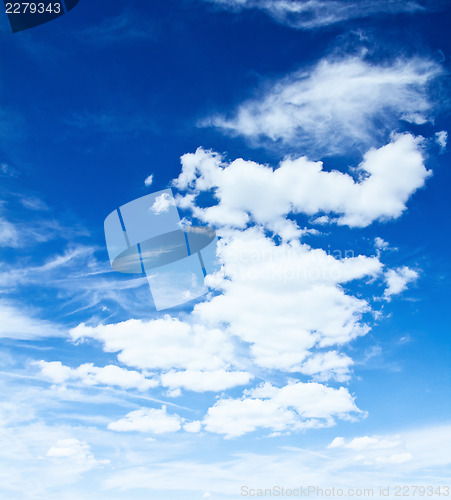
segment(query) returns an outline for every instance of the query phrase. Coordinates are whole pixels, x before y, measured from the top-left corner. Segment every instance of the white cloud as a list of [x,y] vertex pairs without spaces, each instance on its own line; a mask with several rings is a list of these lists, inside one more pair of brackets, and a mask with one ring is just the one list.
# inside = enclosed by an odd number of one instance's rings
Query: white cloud
[[108,429],[119,432],[138,432],[155,434],[159,435],[162,434],[175,432],[181,429],[181,425],[183,421],[177,414],[168,414],[166,410],[166,405],[159,409],[144,408],[128,413],[125,418],[119,420],[108,425]]
[[350,57],[340,60],[330,59],[321,61],[309,71],[300,70],[275,83],[259,97],[241,104],[232,117],[213,116],[200,124],[206,126],[214,126],[234,135],[241,135],[253,141],[268,139],[311,152],[322,157],[328,153],[345,155],[349,148],[366,147],[384,142],[389,132],[396,128],[400,120],[420,124],[429,120],[432,108],[428,95],[428,86],[442,71],[439,65],[427,59],[399,59],[390,64],[382,65],[371,64],[358,57]]
[[91,363],[84,364],[76,368],[71,368],[62,364],[61,362],[50,362],[40,361],[36,363],[40,368],[42,375],[47,379],[57,384],[62,384],[69,381],[78,381],[87,386],[103,385],[116,386],[125,389],[137,389],[141,391],[145,391],[158,385],[156,380],[149,379],[139,372],[127,370],[115,365],[108,365],[104,367],[96,367]]
[[[251,228],[244,231],[231,232],[222,239],[218,249],[223,271],[207,279],[222,293],[196,305],[193,313],[182,320],[166,316],[155,321],[131,320],[116,324],[92,326],[80,325],[69,332],[75,341],[88,338],[100,340],[107,352],[115,352],[122,363],[142,369],[162,370],[161,383],[172,391],[181,388],[198,391],[205,390],[223,390],[238,385],[249,383],[253,369],[252,364],[265,368],[304,373],[318,380],[334,379],[345,381],[349,376],[350,358],[338,352],[336,348],[328,354],[323,348],[344,344],[369,331],[369,326],[362,322],[362,316],[371,309],[366,301],[346,293],[341,285],[351,281],[377,278],[382,272],[382,265],[377,258],[364,256],[337,258],[321,250],[294,242],[277,245],[259,229]],[[317,348],[323,349],[315,354]]]
[[109,460],[100,461],[96,460],[91,452],[90,446],[86,442],[75,439],[60,439],[55,445],[50,448],[46,454],[47,457],[54,459],[67,460],[76,465],[82,466],[83,470],[88,470],[100,464],[109,464]]
[[440,131],[435,134],[436,141],[437,143],[440,147],[442,151],[445,150],[446,146],[447,146],[448,134],[446,131]]
[[417,280],[419,276],[418,272],[405,266],[402,267],[388,270],[385,274],[385,278],[387,285],[387,287],[384,293],[384,296],[388,301],[392,295],[396,295],[401,293],[406,290],[408,284]]
[[367,436],[357,437],[347,442],[342,437],[338,437],[333,440],[327,448],[337,448],[341,447],[354,450],[361,451],[371,449],[386,449],[395,448],[404,445],[400,435],[392,435],[390,436]]
[[355,405],[353,398],[345,388],[334,389],[317,383],[293,383],[279,389],[268,383],[247,392],[247,397],[240,399],[220,399],[214,406],[210,408],[203,422],[207,431],[223,434],[228,438],[238,437],[261,428],[276,431],[287,431],[335,425],[334,417],[347,420],[351,420],[361,412]]
[[314,380],[320,381],[335,380],[341,382],[346,381],[350,379],[350,368],[353,364],[352,359],[348,356],[339,353],[335,351],[327,351],[329,352],[320,353],[313,356],[308,359],[302,364],[299,370],[301,373],[314,376]]
[[402,464],[411,460],[412,460],[412,455],[409,453],[403,453],[399,454],[395,454],[387,457],[377,457],[376,459],[376,463],[383,464]]
[[48,321],[37,318],[34,312],[29,310],[25,307],[18,307],[13,303],[0,299],[0,316],[2,320],[0,323],[0,338],[9,338],[26,340],[29,339],[37,339],[58,336],[66,336],[66,333],[56,325]]
[[193,421],[184,424],[183,429],[187,432],[193,433],[197,433],[201,431],[202,423],[201,421]]
[[205,0],[228,9],[238,10],[245,9],[259,9],[265,12],[279,22],[297,29],[313,29],[345,21],[351,19],[356,19],[370,16],[376,14],[392,14],[402,12],[413,12],[425,10],[424,2],[420,3],[413,0],[380,0],[376,2],[369,0],[350,1],[334,0],[245,0]]
[[154,213],[159,214],[163,213],[168,211],[171,206],[174,206],[175,203],[173,198],[167,193],[163,193],[155,199],[155,201],[151,209]]
[[[296,243],[277,245],[256,228],[234,233],[230,240],[222,238],[219,253],[223,266],[223,274],[212,275],[209,280],[223,293],[195,306],[193,320],[211,327],[226,327],[227,332],[250,346],[250,356],[257,365],[267,368],[302,372],[302,365],[315,347],[326,347],[346,343],[368,331],[369,327],[359,322],[363,314],[369,310],[368,302],[345,293],[339,284],[380,274],[382,266],[378,259],[360,256],[352,258],[336,259],[324,251]],[[325,357],[319,356],[308,362],[303,369],[308,373],[325,374],[332,376],[345,376],[350,360],[335,353]]]
[[380,250],[384,250],[388,248],[389,247],[389,243],[385,241],[381,238],[380,237],[376,237],[374,241],[375,247],[376,249]]
[[152,185],[153,181],[153,176],[152,174],[150,175],[146,178],[144,182],[145,186],[149,187],[150,186]]
[[182,171],[174,186],[182,190],[189,189],[196,195],[204,191],[213,190],[218,203],[205,209],[197,207],[194,199],[190,197],[191,207],[195,216],[208,223],[220,227],[244,228],[251,222],[263,225],[287,239],[299,237],[302,233],[295,223],[287,219],[286,215],[302,213],[312,216],[321,212],[339,215],[336,223],[353,227],[366,227],[374,221],[397,218],[402,214],[411,195],[424,184],[430,173],[425,167],[421,149],[421,138],[416,138],[409,134],[395,136],[390,143],[378,149],[369,149],[357,170],[362,180],[356,181],[348,174],[335,171],[324,171],[322,162],[311,162],[305,157],[284,160],[277,169],[240,159],[224,165],[220,155],[199,148],[195,154],[187,154],[182,157]]
[[340,437],[336,437],[328,446],[328,448],[335,448],[343,446],[345,442],[344,438]]
[[171,389],[182,388],[197,392],[214,391],[218,392],[242,385],[247,385],[253,377],[249,372],[238,372],[221,370],[209,371],[190,370],[180,371],[171,371],[161,375],[161,384]]
[[4,218],[0,217],[0,247],[10,247],[15,248],[20,246],[19,239],[19,234],[15,226]]
[[205,327],[200,325],[191,325],[178,319],[167,316],[160,319],[147,321],[135,320],[129,320],[121,323],[91,327],[82,324],[70,331],[71,336],[75,340],[86,338],[96,339],[102,341],[106,352],[119,352],[118,357],[122,363],[142,369],[173,369],[214,370],[225,368],[233,361],[233,347],[225,333],[218,329]]

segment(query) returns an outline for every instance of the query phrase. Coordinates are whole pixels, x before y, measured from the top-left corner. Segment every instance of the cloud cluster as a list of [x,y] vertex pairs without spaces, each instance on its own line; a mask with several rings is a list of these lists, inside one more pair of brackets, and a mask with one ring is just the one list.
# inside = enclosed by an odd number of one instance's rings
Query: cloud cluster
[[317,383],[309,383],[293,382],[281,388],[275,387],[268,383],[248,391],[242,399],[220,399],[214,406],[209,409],[204,421],[206,430],[224,435],[229,438],[242,436],[259,428],[266,428],[274,432],[278,432],[321,427],[335,425],[334,417],[348,420],[352,419],[352,415],[361,413],[347,389],[343,387],[336,389]]
[[157,378],[158,382],[144,378],[137,379],[138,372],[128,372],[128,377],[136,378],[135,384],[138,388],[138,382],[148,384],[161,385],[171,390],[174,396],[180,395],[179,388],[196,392],[219,391],[242,385],[247,385],[253,377],[249,372],[237,369],[237,363],[234,343],[227,333],[218,328],[209,328],[199,324],[194,324],[165,315],[162,319],[145,321],[131,320],[117,324],[103,325],[92,327],[81,325],[71,330],[70,334],[74,340],[90,338],[100,340],[107,352],[119,352],[118,357],[120,361],[136,368],[161,372]]
[[239,339],[249,346],[249,356],[259,367],[317,375],[321,378],[342,378],[348,370],[349,360],[335,353],[325,358],[323,354],[307,359],[315,349],[345,344],[368,331],[369,327],[361,322],[362,315],[370,309],[367,302],[346,293],[340,285],[355,280],[374,277],[380,273],[382,266],[377,258],[360,256],[351,258],[337,259],[320,249],[313,249],[297,242],[277,244],[260,230],[252,228],[232,234],[230,240],[224,238],[219,249],[220,258],[223,264],[222,273],[211,276],[210,280],[222,293],[196,305],[193,312],[194,320],[211,328],[225,328],[227,333]]
[[304,68],[285,77],[269,86],[259,97],[242,103],[231,117],[213,116],[203,121],[200,125],[216,127],[227,133],[244,136],[252,141],[268,140],[306,151],[322,157],[328,154],[343,154],[384,142],[392,130],[398,127],[400,120],[420,125],[431,119],[433,105],[429,93],[430,84],[443,72],[442,68],[432,60],[418,58],[398,59],[384,65],[371,63],[360,57],[349,56],[341,59],[334,58],[324,59],[308,70]]
[[[225,226],[242,229],[251,223],[262,225],[286,239],[297,238],[303,234],[293,220],[287,219],[287,215],[304,213],[311,216],[324,213],[333,215],[331,221],[352,227],[365,227],[377,220],[386,220],[399,217],[406,208],[406,203],[412,194],[423,185],[430,173],[425,167],[421,146],[421,139],[408,134],[397,135],[389,144],[377,149],[370,149],[365,155],[362,162],[355,170],[357,180],[347,173],[323,170],[323,162],[313,162],[304,157],[283,160],[276,169],[250,161],[238,159],[227,165],[219,154],[200,148],[195,152],[182,156],[182,172],[174,183],[179,190],[189,190],[190,198],[184,199],[184,206],[189,206],[196,217],[219,228]],[[212,190],[217,202],[206,208],[196,206],[196,195]]]

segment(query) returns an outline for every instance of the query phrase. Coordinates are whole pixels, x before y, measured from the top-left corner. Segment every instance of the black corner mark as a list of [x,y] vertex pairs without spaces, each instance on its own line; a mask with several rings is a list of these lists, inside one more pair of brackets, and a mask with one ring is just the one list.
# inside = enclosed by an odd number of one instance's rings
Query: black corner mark
[[80,0],[50,0],[22,1],[15,1],[4,0],[5,11],[8,16],[13,33],[29,29],[53,20],[59,17],[76,6]]

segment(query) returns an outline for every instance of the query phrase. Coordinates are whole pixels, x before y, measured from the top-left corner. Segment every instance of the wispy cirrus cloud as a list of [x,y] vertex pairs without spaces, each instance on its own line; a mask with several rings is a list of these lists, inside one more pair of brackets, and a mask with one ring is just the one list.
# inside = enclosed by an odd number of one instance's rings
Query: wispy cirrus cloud
[[57,336],[65,336],[65,332],[63,328],[52,322],[38,318],[38,312],[29,307],[24,308],[23,306],[4,299],[0,299],[0,316],[2,320],[0,323],[0,338],[7,338],[23,340],[32,339],[39,339]]
[[293,28],[306,30],[319,28],[349,20],[363,18],[380,14],[389,14],[421,12],[433,7],[438,7],[431,2],[420,2],[416,0],[378,0],[374,1],[368,0],[353,1],[341,0],[204,0],[226,9],[238,11],[249,9],[261,10],[269,15],[278,22]]
[[243,103],[229,116],[215,115],[201,121],[199,126],[212,126],[234,136],[242,136],[257,145],[269,145],[279,143],[283,146],[314,153],[322,157],[328,154],[346,154],[351,149],[380,145],[401,122],[420,124],[430,121],[433,115],[434,104],[429,93],[430,84],[443,73],[442,68],[432,60],[421,58],[399,59],[386,64],[377,64],[366,61],[364,57],[349,56],[342,58],[331,57],[324,59],[309,69],[302,69],[266,86],[259,96]]

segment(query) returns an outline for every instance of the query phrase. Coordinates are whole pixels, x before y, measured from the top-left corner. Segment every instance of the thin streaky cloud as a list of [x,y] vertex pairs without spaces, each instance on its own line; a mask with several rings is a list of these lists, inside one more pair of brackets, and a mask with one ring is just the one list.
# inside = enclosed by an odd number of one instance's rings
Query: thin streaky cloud
[[252,145],[289,147],[323,156],[329,154],[345,154],[358,148],[380,145],[402,122],[418,125],[433,121],[435,106],[430,94],[430,86],[443,72],[442,67],[432,60],[425,58],[397,59],[387,64],[375,64],[368,61],[362,56],[350,56],[339,58],[333,57],[323,59],[310,69],[303,68],[269,85],[254,98],[244,102],[230,115],[217,114],[200,121],[199,126],[212,126],[226,134],[245,137]]
[[432,2],[421,3],[414,0],[409,1],[397,0],[385,0],[373,1],[369,0],[357,1],[323,0],[205,0],[209,2],[228,10],[241,11],[247,9],[261,10],[278,22],[296,29],[310,30],[354,19],[359,19],[375,15],[423,12],[431,8],[438,8],[437,4],[433,5]]

